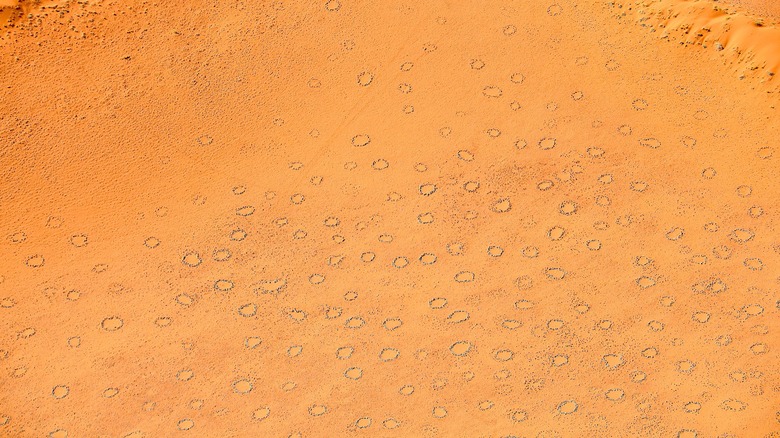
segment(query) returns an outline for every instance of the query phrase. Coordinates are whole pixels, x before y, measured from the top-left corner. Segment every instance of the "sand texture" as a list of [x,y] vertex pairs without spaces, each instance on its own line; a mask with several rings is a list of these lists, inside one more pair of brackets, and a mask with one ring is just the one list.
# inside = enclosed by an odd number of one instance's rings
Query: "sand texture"
[[108,1],[0,1],[0,437],[88,438],[225,437],[538,437],[619,437],[724,438],[780,437],[780,77],[780,8],[774,1],[648,0],[521,0]]

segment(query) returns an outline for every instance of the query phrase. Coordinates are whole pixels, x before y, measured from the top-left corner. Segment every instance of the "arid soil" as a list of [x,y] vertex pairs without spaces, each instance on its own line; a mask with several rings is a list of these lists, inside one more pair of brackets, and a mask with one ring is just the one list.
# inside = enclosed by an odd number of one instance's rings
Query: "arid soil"
[[0,1],[0,437],[616,437],[727,438],[780,437],[780,146],[779,142],[780,7],[773,1],[650,0],[380,1]]

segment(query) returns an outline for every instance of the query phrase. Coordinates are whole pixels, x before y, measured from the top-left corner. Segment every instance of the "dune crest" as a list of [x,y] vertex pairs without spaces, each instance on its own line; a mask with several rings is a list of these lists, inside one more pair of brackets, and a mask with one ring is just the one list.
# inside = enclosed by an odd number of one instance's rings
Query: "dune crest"
[[771,86],[771,91],[776,91],[778,81],[773,79],[780,69],[780,28],[766,25],[765,20],[708,0],[656,0],[652,1],[628,2],[616,5],[624,11],[621,15],[630,16],[640,25],[649,28],[651,32],[658,32],[661,38],[677,42],[682,45],[695,46],[720,53],[726,63],[731,65],[741,79],[751,78]]

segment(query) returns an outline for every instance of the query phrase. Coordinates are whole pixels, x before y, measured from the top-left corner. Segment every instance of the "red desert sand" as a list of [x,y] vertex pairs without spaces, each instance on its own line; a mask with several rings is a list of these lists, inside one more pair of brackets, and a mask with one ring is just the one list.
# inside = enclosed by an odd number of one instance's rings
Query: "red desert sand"
[[655,0],[377,1],[354,0],[276,1],[0,1],[0,437],[146,437],[666,437],[673,438],[780,437],[780,118],[780,4],[772,1]]

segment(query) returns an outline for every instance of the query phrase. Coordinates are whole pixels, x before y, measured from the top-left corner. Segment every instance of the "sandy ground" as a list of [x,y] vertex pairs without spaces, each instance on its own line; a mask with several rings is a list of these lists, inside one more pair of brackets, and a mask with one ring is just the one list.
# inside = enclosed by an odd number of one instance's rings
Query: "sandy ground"
[[746,14],[774,21],[780,20],[780,2],[772,0],[721,0],[721,3],[728,6],[736,7]]
[[778,101],[778,7],[772,2],[535,0],[521,1],[187,1],[53,1],[40,3],[3,0],[0,60],[0,437],[679,437],[780,437],[780,279]]

